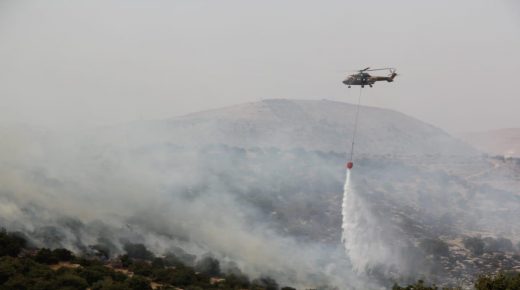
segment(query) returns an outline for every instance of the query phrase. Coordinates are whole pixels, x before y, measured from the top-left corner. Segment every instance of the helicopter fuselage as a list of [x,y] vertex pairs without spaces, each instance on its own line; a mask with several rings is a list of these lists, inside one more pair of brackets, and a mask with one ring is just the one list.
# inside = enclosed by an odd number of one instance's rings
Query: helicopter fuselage
[[383,81],[392,82],[396,75],[398,75],[394,72],[389,76],[388,77],[382,76],[371,76],[370,74],[361,72],[357,74],[351,75],[346,79],[342,83],[349,86],[349,87],[353,85],[361,85],[359,86],[363,87],[366,85],[372,87],[373,84],[378,81]]

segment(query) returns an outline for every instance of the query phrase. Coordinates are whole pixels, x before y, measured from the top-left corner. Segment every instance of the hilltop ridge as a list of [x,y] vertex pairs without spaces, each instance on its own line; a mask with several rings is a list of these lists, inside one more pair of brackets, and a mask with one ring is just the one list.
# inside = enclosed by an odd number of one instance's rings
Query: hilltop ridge
[[[301,100],[272,99],[250,103],[246,103],[218,109],[193,113],[164,120],[141,122],[138,126],[128,127],[125,133],[128,138],[142,139],[137,142],[163,142],[182,145],[195,145],[222,144],[244,148],[259,147],[274,147],[284,149],[301,148],[309,150],[331,151],[341,153],[350,148],[356,106],[348,103],[324,100]],[[436,127],[396,111],[372,107],[361,106],[356,151],[361,154],[382,155],[388,154],[405,155],[466,155],[477,154],[473,148]],[[147,140],[142,140],[143,133]]]

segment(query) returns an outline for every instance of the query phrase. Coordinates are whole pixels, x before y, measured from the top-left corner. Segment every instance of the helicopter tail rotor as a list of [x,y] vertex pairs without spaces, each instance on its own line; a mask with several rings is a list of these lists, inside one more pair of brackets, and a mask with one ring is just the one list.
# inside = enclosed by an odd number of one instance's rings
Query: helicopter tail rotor
[[393,82],[394,78],[399,75],[397,74],[395,69],[390,69],[391,74],[390,75],[387,80],[389,82]]

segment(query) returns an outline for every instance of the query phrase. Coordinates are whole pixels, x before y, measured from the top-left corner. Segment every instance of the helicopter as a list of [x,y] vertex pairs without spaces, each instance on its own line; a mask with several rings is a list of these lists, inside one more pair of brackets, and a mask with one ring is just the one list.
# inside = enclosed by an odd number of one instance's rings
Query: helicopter
[[[343,84],[348,85],[348,89],[353,85],[359,85],[362,89],[366,85],[372,87],[375,82],[379,81],[383,81],[392,82],[397,75],[395,68],[386,68],[370,69],[370,67],[357,71],[359,73],[350,75],[343,81]],[[354,123],[354,129],[352,139],[352,143],[350,153],[350,158],[346,165],[347,170],[351,170],[353,167],[354,143],[355,144],[354,140],[356,135],[358,121],[359,111],[361,100],[361,94],[362,90],[360,90],[356,113]],[[387,76],[372,76],[366,72],[373,71],[380,71],[382,70],[389,70],[390,74]]]
[[[366,85],[372,87],[375,82],[379,81],[383,81],[392,82],[397,75],[395,68],[388,68],[370,69],[370,67],[366,68],[358,71],[358,73],[350,75],[343,81],[343,84],[348,85],[348,89],[353,85],[360,85],[362,89]],[[367,71],[380,71],[383,70],[390,70],[390,76],[371,76]]]

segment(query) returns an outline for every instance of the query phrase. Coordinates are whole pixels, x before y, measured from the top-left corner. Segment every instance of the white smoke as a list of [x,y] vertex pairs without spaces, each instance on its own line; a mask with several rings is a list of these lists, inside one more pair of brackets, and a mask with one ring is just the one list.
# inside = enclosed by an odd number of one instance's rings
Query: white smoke
[[[347,289],[367,284],[352,273],[340,247],[336,244],[326,244],[298,239],[278,232],[270,221],[260,214],[258,209],[240,199],[232,192],[247,192],[252,185],[240,183],[241,188],[233,189],[237,166],[230,161],[229,156],[216,150],[209,161],[199,150],[156,147],[138,147],[126,148],[124,142],[110,143],[103,138],[69,136],[66,140],[47,134],[44,140],[32,134],[5,134],[0,144],[0,227],[23,233],[37,247],[64,247],[77,252],[84,252],[90,245],[101,244],[110,248],[112,254],[120,254],[126,242],[141,243],[158,255],[170,252],[172,248],[178,247],[199,257],[209,252],[224,264],[228,261],[233,262],[252,279],[266,274],[282,284],[311,289],[323,285],[331,285]],[[274,181],[267,179],[262,189],[267,191]],[[274,162],[268,168],[277,168]]]
[[[226,136],[248,141],[258,133],[254,123],[230,120],[229,127],[213,121],[201,130],[195,128],[201,117],[181,122],[149,122],[113,128],[99,128],[86,132],[57,132],[23,128],[0,128],[0,226],[26,234],[36,245],[48,247],[61,246],[80,251],[94,244],[110,245],[113,254],[119,254],[125,242],[142,243],[155,253],[162,254],[177,246],[198,256],[210,252],[221,261],[233,261],[249,276],[269,275],[288,285],[312,287],[325,284],[346,288],[368,289],[364,274],[376,275],[421,277],[424,261],[417,249],[421,240],[448,232],[437,225],[465,228],[480,232],[484,229],[500,229],[509,238],[507,230],[520,230],[506,221],[518,220],[519,204],[512,192],[472,183],[447,171],[452,168],[464,173],[469,169],[479,170],[487,165],[486,161],[448,158],[421,158],[415,155],[397,161],[391,156],[360,155],[354,176],[347,172],[341,209],[341,187],[345,177],[337,165],[344,160],[343,154],[312,150],[316,146],[283,150],[288,138],[273,141],[273,147],[253,147],[249,144],[222,145]],[[387,137],[364,127],[360,141],[396,151],[430,152],[420,144],[396,137],[402,145],[396,149],[387,143]],[[296,111],[300,106],[285,108],[288,102],[268,102],[268,106],[252,107],[277,110],[276,120],[286,112]],[[287,126],[289,132],[299,132],[298,127],[323,128],[306,123],[304,114]],[[398,129],[414,120],[404,120],[389,128],[393,135],[404,135]],[[190,133],[206,138],[194,138],[202,144],[183,142]],[[317,138],[310,132],[314,139],[324,140],[323,145],[341,143],[339,139]],[[339,128],[340,121],[322,122],[325,128]],[[328,107],[340,107],[326,102],[315,112],[327,112]],[[431,143],[444,150],[447,139],[441,135],[441,141]],[[293,134],[290,144],[308,144],[308,140],[297,139]],[[424,126],[420,138],[433,132]],[[373,117],[374,125],[390,123]],[[405,127],[407,136],[418,135]],[[379,279],[380,285],[388,285],[388,280]],[[277,129],[268,125],[264,132]],[[225,131],[209,129],[224,126]],[[259,120],[259,124],[278,124]],[[327,132],[333,135],[338,131],[334,129]],[[320,121],[324,113],[315,116]],[[498,180],[493,174],[488,180]],[[211,146],[214,140],[222,140]]]

